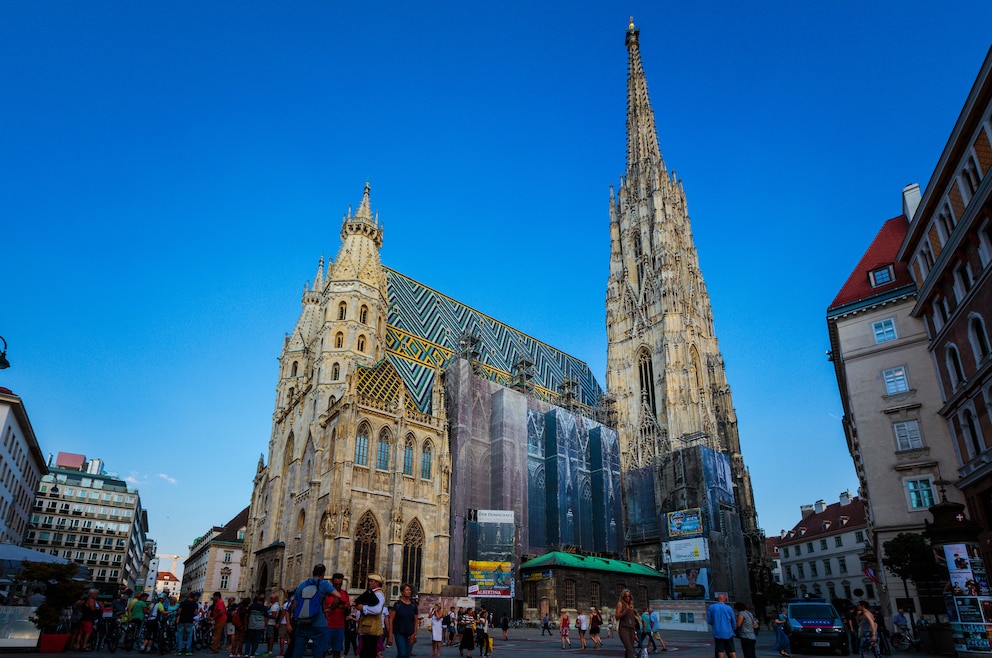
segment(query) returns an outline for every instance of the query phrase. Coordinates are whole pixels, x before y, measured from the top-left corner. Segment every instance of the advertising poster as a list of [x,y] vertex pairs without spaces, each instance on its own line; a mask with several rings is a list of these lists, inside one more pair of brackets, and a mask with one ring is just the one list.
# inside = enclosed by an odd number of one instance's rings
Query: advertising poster
[[698,538],[678,540],[667,542],[668,551],[666,554],[667,561],[674,563],[704,561],[709,559],[708,542],[705,538]]
[[708,573],[706,568],[691,568],[683,570],[671,570],[672,588],[677,600],[690,599],[708,599]]
[[678,539],[696,537],[701,536],[703,532],[702,521],[702,513],[699,507],[667,513],[667,521],[668,537],[671,539]]
[[472,597],[509,598],[514,597],[514,581],[511,562],[479,561],[469,560],[468,594]]
[[964,543],[954,543],[935,549],[935,558],[939,564],[947,567],[948,579],[945,589],[945,601],[955,645],[957,651],[992,653],[992,595],[986,570],[977,545]]

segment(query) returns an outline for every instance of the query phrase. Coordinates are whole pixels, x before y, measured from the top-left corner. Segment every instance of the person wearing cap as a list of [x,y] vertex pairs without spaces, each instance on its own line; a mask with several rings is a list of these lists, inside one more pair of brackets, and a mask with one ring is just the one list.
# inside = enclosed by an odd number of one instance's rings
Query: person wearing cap
[[378,574],[372,573],[367,576],[368,591],[359,597],[355,606],[360,613],[359,624],[359,633],[361,637],[360,658],[376,658],[379,640],[383,633],[382,615],[385,604],[385,598],[381,590],[383,579]]
[[[322,658],[328,649],[329,636],[326,618],[324,614],[317,614],[310,625],[295,624],[292,658],[302,658],[309,640],[313,642],[312,655],[316,658]],[[304,599],[303,591],[307,586],[314,585],[317,589],[316,595],[322,603],[329,596],[333,595],[334,589],[332,585],[324,579],[326,568],[323,564],[318,564],[313,567],[312,577],[300,583],[293,596],[298,600]]]

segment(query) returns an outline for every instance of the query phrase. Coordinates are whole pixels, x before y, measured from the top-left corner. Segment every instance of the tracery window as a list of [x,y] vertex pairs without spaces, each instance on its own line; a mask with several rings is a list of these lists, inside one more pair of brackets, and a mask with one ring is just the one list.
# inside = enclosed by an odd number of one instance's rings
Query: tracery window
[[650,353],[647,349],[641,349],[638,359],[638,367],[641,398],[642,403],[647,402],[653,414],[657,415],[655,398],[654,383],[653,366]]
[[378,526],[371,512],[366,512],[359,520],[356,528],[353,555],[353,569],[351,582],[355,588],[362,589],[367,588],[367,577],[369,573],[375,573],[378,537]]
[[388,470],[389,464],[389,446],[390,436],[388,431],[384,427],[379,435],[377,445],[377,457],[376,468],[380,470]]
[[429,441],[425,441],[422,449],[421,472],[421,478],[429,481],[432,477],[432,445]]
[[366,467],[368,463],[369,429],[367,425],[362,425],[359,429],[356,439],[355,458],[355,463]]
[[413,440],[412,436],[407,436],[404,446],[403,471],[403,475],[413,476]]
[[422,573],[422,561],[424,545],[424,530],[418,521],[414,520],[408,527],[403,539],[402,572],[402,581],[411,585],[416,593],[420,589]]

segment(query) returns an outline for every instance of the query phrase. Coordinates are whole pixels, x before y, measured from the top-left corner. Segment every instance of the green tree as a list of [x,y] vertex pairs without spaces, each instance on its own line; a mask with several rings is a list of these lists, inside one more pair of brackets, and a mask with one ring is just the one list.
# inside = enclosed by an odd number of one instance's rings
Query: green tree
[[62,620],[62,612],[82,596],[84,583],[74,580],[79,571],[79,565],[72,563],[67,564],[25,561],[19,574],[22,580],[39,583],[44,586],[45,601],[35,612],[31,620],[44,633],[56,633]]
[[919,591],[923,586],[933,582],[937,579],[937,568],[929,542],[919,533],[901,533],[883,544],[885,568],[901,579],[903,583],[906,598],[909,598],[908,587],[908,582],[912,581]]

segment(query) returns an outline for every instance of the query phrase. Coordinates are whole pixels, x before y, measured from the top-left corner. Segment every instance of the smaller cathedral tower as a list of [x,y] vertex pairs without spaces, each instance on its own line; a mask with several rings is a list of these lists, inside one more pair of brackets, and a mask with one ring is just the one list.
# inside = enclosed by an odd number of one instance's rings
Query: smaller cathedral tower
[[249,515],[246,561],[241,590],[247,593],[294,586],[319,561],[345,573],[349,589],[364,588],[367,573],[381,572],[390,586],[409,581],[422,593],[438,592],[447,581],[446,569],[428,557],[447,554],[447,480],[434,475],[449,463],[443,400],[437,402],[431,414],[412,413],[405,385],[386,355],[388,299],[387,272],[379,261],[384,229],[371,209],[368,182],[357,210],[343,217],[337,259],[327,264],[321,256],[313,283],[304,288],[301,315],[283,343],[268,461],[259,463]]

